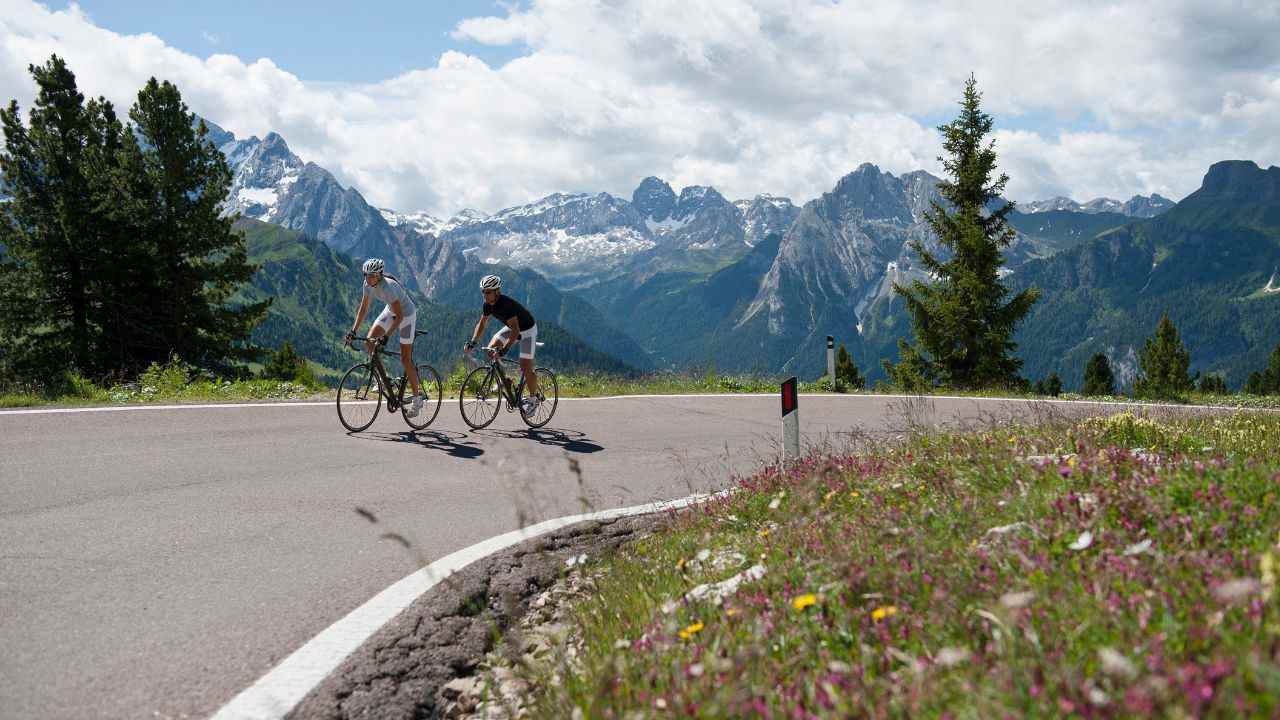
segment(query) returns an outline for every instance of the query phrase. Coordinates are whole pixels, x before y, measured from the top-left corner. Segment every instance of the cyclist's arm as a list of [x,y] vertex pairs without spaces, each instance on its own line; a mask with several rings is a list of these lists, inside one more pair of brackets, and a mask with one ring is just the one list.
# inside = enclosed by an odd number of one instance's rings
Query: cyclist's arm
[[503,348],[504,354],[513,345],[518,342],[521,334],[519,328],[517,319],[514,315],[506,321],[506,325],[510,328],[512,332],[508,341]]
[[358,308],[354,322],[351,331],[352,335],[356,334],[366,315],[370,301],[368,295],[364,295]]
[[475,327],[472,335],[470,341],[473,344],[477,343],[488,322],[489,316],[482,314]]

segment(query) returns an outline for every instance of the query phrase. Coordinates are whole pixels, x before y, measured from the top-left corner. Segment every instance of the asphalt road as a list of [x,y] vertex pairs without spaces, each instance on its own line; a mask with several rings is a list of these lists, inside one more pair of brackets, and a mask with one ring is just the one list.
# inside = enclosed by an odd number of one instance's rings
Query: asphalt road
[[[503,413],[489,430],[466,432],[454,403],[446,403],[434,426],[413,436],[399,417],[383,414],[367,432],[349,436],[339,426],[332,406],[213,407],[0,416],[0,718],[125,718],[206,717],[320,631],[401,577],[453,551],[535,521],[721,488],[777,450],[781,434],[778,397],[719,396],[564,400],[548,429],[530,434],[514,414]],[[904,411],[901,400],[863,396],[801,397],[801,425],[806,441],[833,440],[850,430],[883,431],[924,416]],[[966,400],[934,400],[932,415],[952,419],[1000,411],[1007,404]],[[409,547],[383,534],[402,536]]]

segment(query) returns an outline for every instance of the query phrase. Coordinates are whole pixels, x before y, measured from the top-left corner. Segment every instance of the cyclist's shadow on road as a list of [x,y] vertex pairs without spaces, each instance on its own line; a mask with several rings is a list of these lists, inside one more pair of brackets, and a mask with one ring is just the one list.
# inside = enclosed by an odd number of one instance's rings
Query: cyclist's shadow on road
[[489,431],[496,435],[513,439],[530,439],[545,445],[551,445],[560,447],[569,452],[580,453],[592,453],[604,450],[603,446],[591,441],[580,431],[549,428],[540,428],[514,431],[496,430]]
[[353,438],[386,442],[397,442],[417,444],[425,448],[440,450],[450,456],[465,459],[474,459],[485,453],[484,449],[471,442],[455,442],[467,438],[466,434],[434,430],[423,430],[421,431],[407,431],[394,433],[376,432],[367,432],[358,434],[348,433]]

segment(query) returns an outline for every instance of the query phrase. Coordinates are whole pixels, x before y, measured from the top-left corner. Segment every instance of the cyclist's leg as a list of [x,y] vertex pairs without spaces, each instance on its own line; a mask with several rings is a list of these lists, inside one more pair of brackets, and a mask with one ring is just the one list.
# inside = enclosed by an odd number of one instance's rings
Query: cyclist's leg
[[414,396],[421,396],[420,382],[413,361],[412,352],[416,326],[416,313],[404,319],[399,325],[399,339],[401,351],[401,359],[406,379],[410,383]]
[[526,395],[530,397],[536,397],[539,389],[534,363],[534,359],[536,351],[537,327],[535,325],[522,332],[519,344],[519,362],[525,377],[527,390]]
[[[497,350],[504,346],[510,337],[511,333],[510,328],[504,325],[491,338],[487,346],[489,349]],[[513,379],[506,378],[504,373],[504,378],[508,389],[512,389]]]
[[366,342],[366,350],[372,353],[373,347],[372,341],[385,335],[395,324],[396,318],[389,305],[380,314],[371,327],[369,334],[370,340]]
[[496,350],[503,346],[508,340],[511,334],[510,328],[504,325],[491,338],[487,346],[488,348]]

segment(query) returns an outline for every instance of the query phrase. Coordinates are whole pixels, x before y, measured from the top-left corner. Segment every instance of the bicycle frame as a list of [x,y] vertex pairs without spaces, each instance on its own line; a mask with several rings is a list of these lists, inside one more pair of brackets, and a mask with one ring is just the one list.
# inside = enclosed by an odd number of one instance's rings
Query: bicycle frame
[[[381,360],[383,354],[399,356],[400,353],[386,349],[388,336],[384,335],[378,338],[360,337],[352,337],[353,348],[356,341],[370,341],[374,342],[374,348],[370,356],[370,365],[379,378],[379,395],[386,398],[388,412],[396,412],[403,405],[404,393],[408,383],[403,376],[394,381],[389,376]],[[393,395],[388,389],[393,387],[398,388],[398,392]],[[370,382],[374,379],[371,373]],[[366,397],[369,392],[366,387]]]
[[[503,362],[519,367],[517,362],[499,355],[488,362],[489,366],[498,376],[500,380],[499,387],[503,396],[507,401],[510,407],[518,407],[520,398],[522,394],[526,379],[521,368],[519,382],[512,386],[503,366]],[[480,349],[472,352],[482,352]]]

